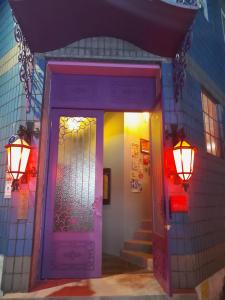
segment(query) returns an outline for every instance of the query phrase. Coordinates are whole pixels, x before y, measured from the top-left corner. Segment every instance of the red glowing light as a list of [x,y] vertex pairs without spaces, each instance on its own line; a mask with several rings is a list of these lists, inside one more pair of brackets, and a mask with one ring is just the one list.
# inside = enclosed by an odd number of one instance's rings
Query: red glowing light
[[194,162],[195,148],[192,146],[186,141],[182,140],[183,141],[180,141],[174,146],[173,151],[173,155],[176,167],[176,171],[178,176],[182,179],[183,182],[187,182],[191,177],[193,173]]
[[170,199],[170,208],[171,212],[175,213],[180,212],[188,212],[188,200],[186,195],[178,195],[174,196],[171,196]]
[[8,172],[10,173],[14,180],[17,180],[22,177],[25,173],[30,153],[31,148],[27,142],[26,142],[22,139],[19,138],[12,143],[5,146],[6,150],[7,150],[8,164]]

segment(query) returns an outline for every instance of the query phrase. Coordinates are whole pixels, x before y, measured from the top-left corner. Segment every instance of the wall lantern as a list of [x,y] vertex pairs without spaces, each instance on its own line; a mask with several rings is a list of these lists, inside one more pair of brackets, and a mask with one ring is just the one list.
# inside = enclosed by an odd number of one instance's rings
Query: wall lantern
[[[7,163],[8,173],[10,173],[13,179],[12,185],[12,189],[13,191],[18,189],[19,181],[19,180],[22,176],[26,174],[26,170],[31,150],[31,146],[29,145],[28,140],[30,141],[31,135],[29,131],[24,127],[22,126],[21,125],[18,131],[18,135],[14,135],[9,139],[9,143],[5,146],[7,153]],[[32,170],[32,171],[34,175],[34,170]]]
[[191,177],[193,173],[194,161],[195,151],[196,151],[195,147],[191,146],[187,141],[183,140],[180,140],[173,148],[173,155],[176,168],[177,175],[181,178],[185,191],[187,190],[188,186],[188,182]]
[[13,180],[17,180],[21,178],[25,173],[31,148],[28,143],[24,140],[20,138],[15,138],[15,141],[5,146],[6,150],[7,150],[8,166],[8,171],[11,175],[13,178]]
[[185,135],[183,127],[179,130],[177,124],[171,124],[171,132],[166,132],[166,138],[172,138],[172,142],[173,146],[172,148],[168,149],[167,153],[166,162],[166,167],[167,173],[171,179],[175,182],[173,183],[178,184],[182,183],[186,192],[189,186],[189,181],[193,174],[194,168],[194,160],[195,156],[196,148],[190,144],[185,140]]

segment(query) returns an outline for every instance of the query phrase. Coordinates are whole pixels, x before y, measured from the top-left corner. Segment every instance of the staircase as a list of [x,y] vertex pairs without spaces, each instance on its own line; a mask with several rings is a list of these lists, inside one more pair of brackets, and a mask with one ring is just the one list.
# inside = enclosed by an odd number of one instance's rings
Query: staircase
[[152,260],[152,221],[150,220],[143,220],[141,224],[141,228],[134,233],[134,238],[125,242],[123,250],[121,252],[121,257],[122,259],[131,263],[139,266],[148,270],[149,271],[153,271]]

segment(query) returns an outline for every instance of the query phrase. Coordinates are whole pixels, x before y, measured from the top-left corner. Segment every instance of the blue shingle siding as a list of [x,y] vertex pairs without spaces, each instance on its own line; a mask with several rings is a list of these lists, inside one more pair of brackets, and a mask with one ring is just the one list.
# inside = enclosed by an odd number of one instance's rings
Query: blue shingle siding
[[[7,238],[9,226],[11,200],[9,199],[4,199],[5,169],[6,171],[6,156],[4,147],[7,143],[9,136],[13,134],[20,110],[19,100],[22,90],[21,86],[18,80],[18,66],[15,66],[7,72],[0,76],[0,149],[0,154],[1,158],[0,165],[0,254],[6,254],[7,250]],[[1,1],[0,4],[0,60],[15,44],[13,33],[13,24],[8,3],[5,1]],[[4,69],[4,65],[0,65],[0,71]]]
[[[30,103],[27,103],[23,88],[19,78],[18,50],[14,36],[14,25],[11,10],[7,0],[2,0],[0,3],[0,155],[1,159],[0,164],[0,254],[4,254],[4,266],[2,284],[2,288],[4,292],[11,291],[24,291],[28,289],[30,266],[30,260],[32,251],[35,195],[36,178],[32,179],[32,184],[28,183],[24,188],[29,190],[28,199],[28,217],[24,220],[17,220],[17,209],[19,198],[19,193],[14,192],[11,199],[4,199],[5,176],[6,168],[6,156],[4,147],[7,143],[10,136],[16,133],[20,125],[26,125],[26,121],[35,121],[40,122],[41,114],[41,104],[43,92],[44,71],[45,65],[42,59],[38,59],[34,74],[33,95]],[[34,138],[31,145],[38,150],[39,140]],[[20,278],[20,284],[16,284],[15,272]],[[16,268],[21,263],[22,268]]]
[[[204,18],[202,10],[199,12],[194,23],[192,47],[188,53],[188,62],[185,85],[183,91],[183,98],[181,102],[176,105],[179,112],[179,126],[184,128],[188,139],[192,144],[197,146],[198,150],[196,156],[194,172],[187,195],[189,199],[189,214],[173,214],[171,220],[171,230],[169,230],[172,273],[172,288],[193,288],[202,281],[225,266],[225,183],[224,179],[225,175],[225,162],[224,158],[215,157],[206,152],[201,95],[202,89],[206,89],[220,105],[225,106],[225,45],[222,28],[219,1],[212,0],[208,0],[209,16],[209,22]],[[171,92],[167,93],[169,86],[171,91],[173,90],[173,83],[168,81],[171,71],[171,66],[165,66],[163,76],[167,76],[167,86],[162,85],[165,92],[164,98],[171,98]],[[174,112],[173,108],[168,104],[166,108],[166,127],[171,122],[173,122]],[[223,123],[222,131],[224,132],[225,122],[225,113],[223,109],[222,115]]]
[[0,12],[1,16],[0,23],[0,35],[1,39],[0,50],[0,57],[4,56],[9,50],[15,46],[15,41],[13,37],[12,39],[13,21],[13,20],[11,16],[12,15],[11,10],[7,1],[1,1],[0,4]]
[[208,75],[213,81],[215,81],[219,88],[225,93],[225,73],[224,69],[225,55],[225,44],[221,19],[221,8],[218,0],[208,0],[209,18],[209,23],[204,17],[202,11],[199,12],[195,20],[193,30],[193,45],[189,53],[191,57]]

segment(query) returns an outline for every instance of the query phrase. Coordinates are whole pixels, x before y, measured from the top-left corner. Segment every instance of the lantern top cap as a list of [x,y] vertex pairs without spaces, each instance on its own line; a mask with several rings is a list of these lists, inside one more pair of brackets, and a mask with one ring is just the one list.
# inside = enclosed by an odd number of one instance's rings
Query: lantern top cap
[[174,147],[174,148],[187,147],[191,147],[191,146],[188,142],[184,140],[180,140]]
[[31,146],[23,139],[19,137],[17,138],[13,141],[10,143],[10,142],[4,147],[6,148],[13,147],[17,147],[17,146],[19,147],[23,147],[31,149]]
[[18,138],[11,144],[22,145],[29,146],[29,145],[24,139]]

